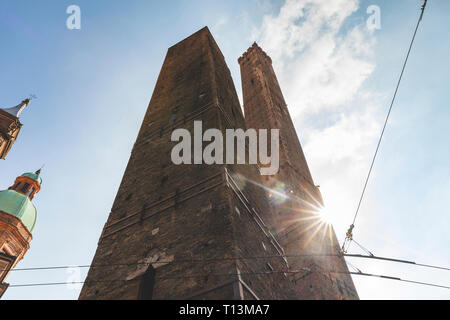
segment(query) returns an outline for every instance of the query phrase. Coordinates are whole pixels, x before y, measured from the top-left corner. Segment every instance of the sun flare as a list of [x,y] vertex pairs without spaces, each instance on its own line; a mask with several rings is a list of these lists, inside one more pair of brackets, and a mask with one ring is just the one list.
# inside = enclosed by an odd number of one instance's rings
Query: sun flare
[[320,219],[324,222],[328,224],[333,224],[333,220],[335,217],[333,214],[332,210],[329,209],[329,207],[322,207],[319,212]]

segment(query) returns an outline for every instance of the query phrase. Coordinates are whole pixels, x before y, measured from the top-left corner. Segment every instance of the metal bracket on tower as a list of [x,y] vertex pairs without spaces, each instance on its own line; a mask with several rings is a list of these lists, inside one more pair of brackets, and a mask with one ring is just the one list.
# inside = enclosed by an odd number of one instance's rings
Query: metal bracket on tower
[[351,224],[346,234],[346,237],[342,246],[342,252],[345,253],[347,252],[346,246],[353,240],[353,233],[352,233],[354,228],[354,224]]

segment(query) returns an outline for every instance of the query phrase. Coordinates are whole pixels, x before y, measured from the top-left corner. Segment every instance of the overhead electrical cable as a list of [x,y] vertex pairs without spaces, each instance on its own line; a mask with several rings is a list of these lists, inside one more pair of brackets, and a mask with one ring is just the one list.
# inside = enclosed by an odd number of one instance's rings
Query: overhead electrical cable
[[376,149],[375,153],[373,157],[364,185],[357,207],[352,223],[349,228],[347,232],[346,237],[342,246],[342,251],[346,252],[346,247],[352,240],[353,235],[353,231],[355,224],[361,205],[373,168],[385,131],[397,94],[404,72],[407,64],[414,41],[421,21],[423,17],[427,2],[427,0],[425,0],[421,8],[421,13],[418,21],[405,59],[396,87],[393,97],[391,101],[390,106],[382,130]]
[[167,260],[161,260],[153,262],[147,262],[125,263],[119,264],[77,265],[53,266],[33,267],[27,268],[5,269],[0,271],[9,271],[13,272],[24,271],[55,270],[73,268],[104,268],[119,267],[145,265],[154,265],[174,263],[209,263],[219,261],[250,260],[284,258],[292,258],[323,257],[321,258],[330,257],[338,257],[359,258],[381,260],[399,263],[409,264],[424,267],[450,271],[450,268],[441,266],[419,263],[412,261],[394,258],[376,256],[372,254],[368,255],[345,253],[347,254],[303,254],[281,255],[260,256],[238,257],[221,258],[199,259],[189,259]]
[[[450,289],[450,286],[443,285],[425,282],[421,282],[412,280],[404,279],[397,277],[382,275],[365,273],[360,271],[356,272],[340,271],[322,271],[312,270],[305,268],[304,269],[292,271],[286,270],[276,271],[278,270],[261,272],[237,273],[209,274],[201,274],[189,276],[165,277],[159,277],[159,279],[176,279],[201,278],[207,276],[232,276],[255,275],[262,275],[285,274],[295,274],[307,272],[312,273],[321,273],[325,274],[330,273],[342,274],[357,275],[362,276],[373,277],[410,283],[421,285],[428,286],[436,287],[446,289]],[[79,284],[83,284],[87,281],[80,281],[78,282],[57,282],[41,283],[19,284],[15,284],[8,286],[12,288],[29,287],[46,286],[62,285]],[[86,283],[111,282],[126,282],[130,280],[123,280],[91,280]]]

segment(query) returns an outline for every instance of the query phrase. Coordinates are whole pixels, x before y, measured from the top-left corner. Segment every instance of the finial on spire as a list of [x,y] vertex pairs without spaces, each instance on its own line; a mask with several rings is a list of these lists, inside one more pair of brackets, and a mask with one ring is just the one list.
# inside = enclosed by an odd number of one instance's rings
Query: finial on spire
[[41,171],[44,167],[45,165],[44,163],[41,167],[41,168],[40,168],[34,173],[37,174],[39,176],[41,172]]
[[35,99],[37,97],[34,95],[30,95],[30,98],[27,98],[23,100],[20,104],[14,107],[11,108],[1,109],[8,113],[18,118],[25,107],[27,107],[31,99]]

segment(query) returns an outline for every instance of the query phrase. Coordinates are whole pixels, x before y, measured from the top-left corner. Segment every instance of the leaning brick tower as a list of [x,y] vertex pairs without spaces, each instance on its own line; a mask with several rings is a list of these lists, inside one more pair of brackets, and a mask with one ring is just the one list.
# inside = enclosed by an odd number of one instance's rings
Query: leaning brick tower
[[271,59],[255,42],[238,60],[241,70],[244,110],[247,127],[258,129],[280,129],[280,170],[276,175],[263,177],[263,182],[270,198],[274,216],[272,220],[274,224],[268,226],[280,242],[287,254],[291,270],[305,270],[305,272],[290,274],[295,292],[294,299],[357,299],[358,295],[348,271],[344,258],[340,256],[340,247],[332,227],[321,220],[317,213],[323,205],[322,197],[318,188],[314,183],[305,157],[272,65]]
[[231,76],[223,56],[208,29],[204,28],[172,47],[168,51],[148,108],[109,216],[99,240],[97,249],[79,299],[285,299],[290,297],[290,283],[286,271],[288,266],[283,249],[268,228],[272,217],[270,206],[263,189],[245,181],[261,182],[258,167],[254,165],[197,164],[176,165],[171,162],[171,150],[175,144],[171,139],[171,134],[175,129],[184,128],[194,134],[194,120],[202,120],[203,129],[216,128],[223,132],[228,128],[245,128],[245,122]]

